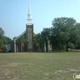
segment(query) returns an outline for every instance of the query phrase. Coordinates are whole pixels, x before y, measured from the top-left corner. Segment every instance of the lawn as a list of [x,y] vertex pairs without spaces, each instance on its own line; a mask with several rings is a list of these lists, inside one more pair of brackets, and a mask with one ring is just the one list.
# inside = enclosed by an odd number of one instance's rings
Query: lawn
[[56,52],[54,53],[0,53],[0,80],[73,80],[72,75],[74,74],[72,73],[76,73],[79,74],[80,72],[80,52]]

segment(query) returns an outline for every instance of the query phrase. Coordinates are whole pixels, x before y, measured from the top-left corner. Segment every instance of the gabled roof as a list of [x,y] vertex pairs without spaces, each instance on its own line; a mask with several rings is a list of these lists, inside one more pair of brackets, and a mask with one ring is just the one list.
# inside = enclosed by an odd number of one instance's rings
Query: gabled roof
[[17,37],[16,40],[22,36],[22,35],[26,33],[26,29],[22,34]]
[[12,41],[10,41],[5,44],[8,44]]
[[[17,37],[16,40],[20,38],[20,37],[26,33],[26,29],[22,34]],[[33,31],[33,36],[37,36],[36,35]]]

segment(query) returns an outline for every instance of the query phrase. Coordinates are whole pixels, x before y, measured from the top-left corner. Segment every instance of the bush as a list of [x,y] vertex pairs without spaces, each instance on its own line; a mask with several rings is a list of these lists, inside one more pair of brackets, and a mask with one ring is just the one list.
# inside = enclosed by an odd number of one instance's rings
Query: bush
[[2,46],[1,50],[4,52],[6,52],[6,46]]
[[75,47],[76,46],[72,43],[70,41],[68,45],[70,49],[71,48],[74,49]]

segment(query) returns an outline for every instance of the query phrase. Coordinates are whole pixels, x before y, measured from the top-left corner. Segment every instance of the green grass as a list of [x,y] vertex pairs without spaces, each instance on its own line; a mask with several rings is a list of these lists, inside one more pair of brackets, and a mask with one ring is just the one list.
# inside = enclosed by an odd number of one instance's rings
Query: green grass
[[0,56],[0,80],[73,80],[72,76],[74,72],[75,73],[78,73],[76,74],[80,73],[80,52],[57,52],[53,53],[1,53]]

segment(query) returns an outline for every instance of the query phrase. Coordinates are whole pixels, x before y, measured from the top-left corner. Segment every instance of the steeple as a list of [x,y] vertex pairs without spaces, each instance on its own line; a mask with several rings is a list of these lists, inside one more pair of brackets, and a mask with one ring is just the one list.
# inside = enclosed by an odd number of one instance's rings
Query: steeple
[[29,0],[28,7],[28,14],[27,25],[32,25],[32,18],[31,9],[30,0]]

